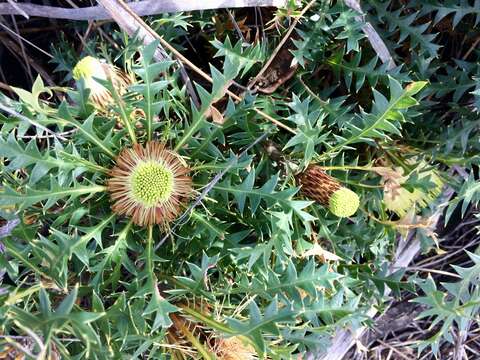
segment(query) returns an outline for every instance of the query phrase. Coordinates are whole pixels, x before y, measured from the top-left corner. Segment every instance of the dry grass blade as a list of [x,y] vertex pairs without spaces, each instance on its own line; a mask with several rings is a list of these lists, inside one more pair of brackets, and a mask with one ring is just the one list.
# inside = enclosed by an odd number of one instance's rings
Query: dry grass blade
[[[46,70],[42,68],[37,61],[36,61],[27,54],[26,55],[26,60],[31,67],[43,78],[48,85],[54,87],[55,83],[51,77]],[[20,47],[16,43],[9,39],[3,36],[0,36],[0,40],[3,44],[14,56],[18,56],[21,52]],[[24,66],[27,67],[23,62],[19,62]]]
[[8,32],[14,36],[20,39],[24,42],[30,45],[36,49],[41,52],[48,57],[53,59],[53,56],[49,53],[46,51],[42,49],[19,34],[18,29],[17,30],[16,28],[17,32],[15,32],[9,28],[4,24],[0,20],[0,26],[2,27]]

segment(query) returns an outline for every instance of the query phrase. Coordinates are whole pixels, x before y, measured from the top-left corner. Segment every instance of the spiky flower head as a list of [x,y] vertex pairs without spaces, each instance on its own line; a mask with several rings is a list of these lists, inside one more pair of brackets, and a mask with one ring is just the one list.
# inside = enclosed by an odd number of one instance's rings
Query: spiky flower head
[[182,207],[192,194],[191,179],[188,175],[190,170],[178,154],[165,148],[164,144],[154,141],[150,141],[144,146],[136,144],[131,148],[123,149],[116,160],[116,164],[110,172],[110,178],[107,183],[107,188],[110,193],[112,204],[112,210],[117,214],[131,217],[134,223],[141,226],[158,224],[165,228],[180,214]]
[[297,181],[301,186],[301,192],[307,197],[317,202],[326,207],[335,215],[339,217],[348,217],[354,214],[357,210],[359,206],[359,199],[357,194],[341,185],[337,180],[326,174],[320,166],[316,165],[310,165],[306,170],[297,176]]
[[107,107],[113,102],[112,96],[109,90],[96,80],[107,80],[111,78],[112,83],[117,93],[121,95],[125,92],[127,87],[131,84],[131,79],[124,73],[117,68],[91,56],[86,56],[79,61],[73,69],[72,72],[73,78],[78,81],[82,78],[86,88],[90,90],[89,99],[98,110],[102,111],[106,111]]

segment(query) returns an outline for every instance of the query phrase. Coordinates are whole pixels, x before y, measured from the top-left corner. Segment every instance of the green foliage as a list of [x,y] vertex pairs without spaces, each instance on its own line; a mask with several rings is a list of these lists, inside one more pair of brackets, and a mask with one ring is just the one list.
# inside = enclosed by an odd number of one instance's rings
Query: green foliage
[[242,77],[257,63],[264,61],[266,56],[264,48],[259,44],[245,48],[241,41],[238,41],[233,47],[229,37],[227,36],[224,43],[216,39],[210,42],[218,51],[214,56],[217,57],[224,57],[229,58],[232,63],[235,63],[243,69],[241,75]]
[[389,75],[393,77],[398,81],[405,82],[410,80],[407,74],[401,72],[401,67],[397,67],[393,69],[387,70],[387,64],[377,65],[379,61],[377,57],[373,57],[367,64],[361,66],[362,58],[362,53],[358,52],[353,56],[352,60],[348,62],[344,60],[345,54],[343,48],[331,56],[327,61],[334,71],[335,75],[339,78],[342,73],[345,85],[348,89],[352,89],[352,83],[354,83],[355,92],[359,91],[365,83],[366,78],[370,87],[375,87],[380,80],[384,83],[388,83]]
[[284,149],[294,147],[292,153],[304,152],[304,158],[301,164],[305,166],[309,164],[312,158],[316,155],[315,148],[325,140],[329,134],[328,132],[324,132],[323,119],[326,116],[318,109],[309,113],[309,105],[312,100],[308,98],[302,101],[294,94],[293,97],[293,102],[288,105],[296,114],[288,118],[297,125],[297,134],[290,139],[285,146]]
[[412,96],[419,92],[427,83],[423,81],[410,83],[406,88],[402,88],[399,82],[393,78],[389,78],[390,99],[385,98],[381,93],[373,89],[374,101],[372,104],[372,111],[368,113],[362,111],[361,114],[356,115],[356,119],[347,124],[342,136],[336,136],[339,143],[327,151],[323,156],[333,153],[336,154],[339,149],[346,148],[351,148],[350,144],[362,142],[366,142],[374,145],[376,139],[390,139],[389,134],[401,135],[400,129],[402,125],[406,120],[404,114],[405,109],[418,104]]
[[[404,11],[402,8],[392,11],[387,10],[390,4],[388,2],[382,3],[375,1],[371,1],[377,14],[375,19],[381,21],[386,27],[388,32],[388,38],[398,36],[397,46],[408,40],[410,49],[413,50],[418,50],[419,54],[424,55],[427,57],[436,57],[441,46],[433,42],[438,35],[427,31],[431,25],[429,22],[425,22],[420,25],[415,24],[416,20],[421,16],[418,12],[414,12],[408,15],[402,16]],[[394,35],[396,31],[399,35]]]
[[154,41],[143,49],[141,56],[142,67],[134,69],[136,75],[138,75],[143,81],[143,83],[132,86],[131,90],[143,95],[138,105],[138,107],[144,111],[147,128],[147,139],[151,141],[153,133],[153,127],[154,117],[158,115],[166,103],[158,97],[160,92],[168,86],[168,80],[161,80],[155,81],[161,73],[165,73],[171,65],[172,63],[168,61],[162,62],[154,62],[153,59],[154,54],[158,45],[158,41]]
[[450,342],[454,342],[450,329],[454,324],[459,327],[459,331],[469,331],[466,327],[468,322],[473,318],[480,308],[480,290],[478,286],[478,278],[480,275],[480,256],[469,252],[468,255],[475,265],[465,268],[453,265],[453,268],[462,280],[455,282],[442,283],[442,287],[447,291],[440,291],[431,276],[419,284],[425,295],[414,299],[415,302],[426,305],[429,308],[420,314],[420,318],[432,317],[431,328],[432,330],[437,324],[441,325],[440,329],[430,338],[424,341],[419,344],[419,352],[427,347],[431,347],[434,353],[438,354],[442,338],[443,337]]
[[43,204],[44,209],[48,209],[54,205],[59,200],[65,198],[74,199],[82,195],[105,191],[105,187],[99,185],[87,186],[89,185],[84,186],[75,184],[73,187],[68,187],[68,188],[60,186],[56,181],[54,177],[51,177],[50,186],[44,190],[40,190],[26,186],[24,194],[17,192],[8,186],[5,187],[0,201],[0,205],[9,206],[14,205],[18,206],[20,210],[22,210],[33,205],[46,200],[45,204]]
[[445,221],[448,222],[451,216],[453,211],[457,208],[458,205],[461,205],[461,213],[463,218],[466,211],[469,206],[477,206],[480,201],[480,182],[476,181],[473,175],[470,175],[462,185],[455,199],[450,203],[445,215]]
[[422,9],[422,14],[430,13],[434,12],[435,14],[434,22],[437,23],[449,15],[453,15],[453,19],[452,24],[455,28],[465,16],[469,14],[475,14],[475,19],[474,24],[477,25],[480,20],[479,16],[480,14],[479,4],[478,0],[475,0],[473,5],[470,5],[467,1],[463,0],[449,0],[441,2],[433,0],[428,0],[423,4]]

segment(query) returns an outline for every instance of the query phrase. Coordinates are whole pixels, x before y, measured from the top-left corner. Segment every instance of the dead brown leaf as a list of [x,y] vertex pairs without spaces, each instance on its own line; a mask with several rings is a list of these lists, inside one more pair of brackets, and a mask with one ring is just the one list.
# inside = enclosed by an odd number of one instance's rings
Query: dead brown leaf
[[317,256],[322,263],[326,263],[330,261],[338,261],[342,259],[342,258],[331,252],[322,248],[318,243],[314,243],[313,247],[302,254],[301,255],[302,258],[304,258],[312,256]]

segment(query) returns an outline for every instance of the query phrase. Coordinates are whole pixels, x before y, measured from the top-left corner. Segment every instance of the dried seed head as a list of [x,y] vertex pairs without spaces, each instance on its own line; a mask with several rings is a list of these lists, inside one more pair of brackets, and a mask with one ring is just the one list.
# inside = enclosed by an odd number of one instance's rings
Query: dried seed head
[[106,184],[112,200],[112,209],[115,213],[131,217],[134,223],[141,226],[157,224],[168,228],[169,224],[180,214],[182,207],[192,194],[191,179],[188,175],[190,171],[178,154],[165,148],[163,144],[151,140],[143,147],[138,144],[123,150],[118,157],[116,166],[110,172],[110,178]]
[[217,359],[222,360],[252,360],[257,359],[256,351],[252,346],[238,336],[234,336],[229,338],[219,338],[215,339],[215,345],[214,349],[213,349]]
[[304,172],[298,175],[296,179],[301,186],[301,191],[306,197],[316,201],[326,207],[335,215],[339,217],[347,217],[353,215],[359,207],[359,199],[357,194],[350,190],[344,187],[336,180],[324,172],[320,166],[316,165],[310,165]]

